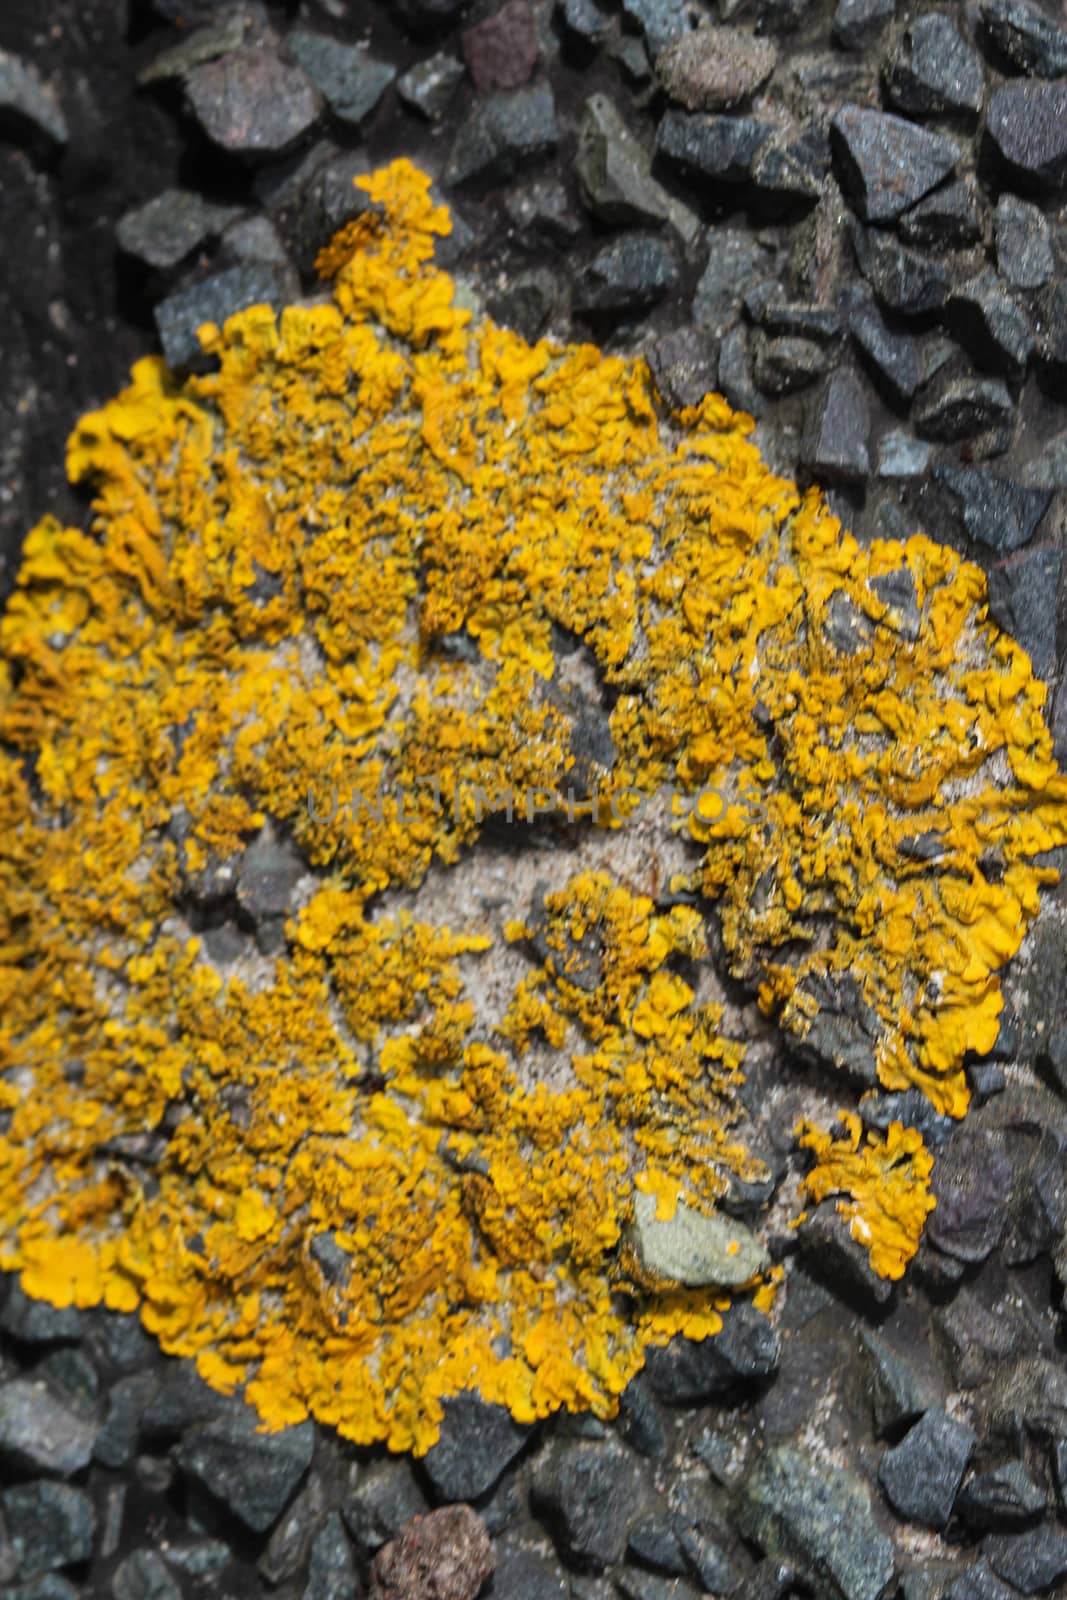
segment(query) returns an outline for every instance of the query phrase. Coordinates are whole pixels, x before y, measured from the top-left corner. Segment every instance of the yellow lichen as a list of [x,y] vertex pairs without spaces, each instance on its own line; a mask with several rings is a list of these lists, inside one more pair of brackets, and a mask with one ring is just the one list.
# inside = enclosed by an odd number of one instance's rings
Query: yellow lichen
[[872,1270],[883,1278],[899,1279],[917,1249],[927,1215],[937,1204],[928,1187],[934,1161],[917,1130],[892,1121],[883,1139],[870,1131],[861,1147],[863,1132],[860,1118],[854,1113],[841,1113],[846,1135],[835,1140],[830,1133],[803,1122],[797,1130],[800,1145],[815,1152],[816,1163],[804,1179],[804,1190],[818,1203],[834,1193],[851,1197],[838,1200],[837,1210],[849,1223],[850,1236],[867,1249]]
[[[818,498],[771,474],[720,396],[673,416],[658,401],[645,363],[522,338],[458,308],[432,247],[450,225],[423,176],[402,161],[362,181],[372,206],[322,256],[331,298],[280,314],[260,306],[200,334],[218,369],[179,384],[155,358],[138,363],[126,392],[76,426],[69,474],[95,487],[90,534],[46,520],[31,533],[0,636],[0,1262],[52,1303],[138,1308],[149,1331],[221,1389],[242,1385],[271,1427],[313,1414],[353,1439],[424,1451],[436,1436],[443,1398],[470,1387],[528,1420],[564,1405],[609,1414],[650,1344],[715,1334],[730,1298],[717,1291],[634,1286],[621,1268],[635,1191],[656,1195],[660,1221],[760,1176],[741,1099],[743,1051],[703,983],[713,905],[728,965],[802,1049],[816,1041],[830,991],[848,981],[871,1081],[921,1088],[940,1111],[964,1113],[963,1056],[996,1038],[1000,970],[1018,947],[1051,873],[1032,858],[1067,840],[1067,803],[1027,657],[988,621],[983,574],[926,537],[860,547]],[[583,840],[640,829],[683,860],[672,884],[656,849],[640,874],[589,857],[490,928],[488,913],[435,921],[432,890],[486,847],[488,824],[530,826],[548,814]],[[896,1276],[925,1216],[927,1159],[907,1129],[866,1145],[807,1134],[819,1157],[808,1191],[849,1193],[853,1226],[869,1226],[876,1270]],[[209,906],[248,926],[242,875],[258,839],[287,840],[305,867],[261,952],[212,953]],[[561,636],[604,695],[611,759],[588,754],[580,686],[560,668]],[[780,1271],[748,1291],[767,1310]],[[495,961],[507,993],[480,976]]]

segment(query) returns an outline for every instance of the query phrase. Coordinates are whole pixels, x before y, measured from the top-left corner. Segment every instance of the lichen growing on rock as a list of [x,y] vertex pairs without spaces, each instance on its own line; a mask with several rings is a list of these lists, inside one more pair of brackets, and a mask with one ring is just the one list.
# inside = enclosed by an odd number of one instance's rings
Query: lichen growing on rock
[[[964,1053],[989,1049],[998,1032],[999,978],[1054,874],[1033,857],[1067,841],[1067,802],[1026,655],[988,621],[981,571],[924,537],[860,547],[821,502],[770,473],[722,398],[669,415],[642,362],[524,340],[461,309],[432,252],[450,224],[424,177],[403,161],[362,181],[370,206],[322,256],[333,295],[316,306],[250,310],[201,335],[218,369],[180,384],[153,358],[137,364],[128,390],[75,428],[68,469],[96,490],[91,534],[45,521],[32,531],[0,636],[0,1262],[52,1303],[136,1308],[166,1350],[193,1357],[210,1384],[245,1389],[271,1427],[313,1414],[353,1439],[424,1451],[436,1436],[443,1398],[470,1387],[528,1420],[564,1405],[610,1415],[650,1343],[715,1334],[733,1294],[772,1300],[775,1272],[683,1286],[642,1271],[629,1242],[636,1194],[656,1197],[655,1220],[704,1213],[761,1173],[742,1096],[744,1048],[708,985],[709,930],[798,1050],[841,1065],[843,1085],[920,1086],[939,1111],[965,1112]],[[802,1130],[817,1158],[809,1193],[846,1192],[877,1272],[899,1274],[928,1211],[929,1162],[913,1129],[861,1144],[852,1123],[848,1139]],[[517,860],[547,816],[570,843],[532,906],[486,890],[492,859]],[[443,922],[435,892],[475,863],[469,915]],[[656,845],[643,879],[608,846],[639,830]],[[703,1256],[740,1243],[712,1228]]]

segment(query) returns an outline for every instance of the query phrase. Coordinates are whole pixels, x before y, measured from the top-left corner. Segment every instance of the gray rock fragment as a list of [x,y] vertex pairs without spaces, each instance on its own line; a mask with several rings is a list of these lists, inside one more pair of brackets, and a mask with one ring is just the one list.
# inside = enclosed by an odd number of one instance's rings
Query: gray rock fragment
[[69,142],[69,132],[67,122],[55,93],[42,79],[34,67],[16,55],[0,49],[0,130],[7,128],[19,133],[27,133],[32,137],[42,137],[50,146],[63,147]]
[[295,296],[297,288],[291,271],[268,263],[250,263],[224,269],[185,289],[178,290],[157,304],[154,314],[164,355],[169,366],[176,369],[203,368],[208,364],[196,331],[207,322],[222,326],[229,317],[254,305],[269,304],[279,313]]
[[739,1518],[743,1532],[768,1554],[795,1562],[801,1575],[811,1584],[819,1600],[883,1600],[896,1573],[893,1545],[874,1520],[866,1486],[850,1473],[815,1460],[805,1452],[788,1444],[762,1451],[744,1484]]
[[953,140],[917,127],[903,118],[854,105],[845,105],[831,122],[831,143],[842,189],[865,222],[884,222],[892,220],[942,182],[955,168],[962,152]]
[[0,1386],[0,1458],[23,1471],[49,1473],[65,1477],[82,1469],[90,1461],[99,1425],[32,1377],[14,1379]]
[[975,1432],[940,1409],[930,1409],[908,1432],[898,1445],[886,1451],[879,1466],[879,1480],[894,1509],[904,1518],[932,1528],[944,1528],[947,1524],[967,1466],[976,1444]]
[[998,270],[1003,280],[1012,287],[1022,289],[1040,288],[1051,279],[1055,267],[1049,223],[1036,205],[1009,194],[1002,194],[998,201],[995,214],[995,241]]
[[986,135],[991,149],[1009,175],[1023,188],[1041,191],[1060,190],[1067,181],[1067,82],[1006,82],[994,92],[990,100],[986,121]]
[[116,228],[116,237],[123,251],[148,266],[163,271],[174,268],[208,241],[219,237],[224,229],[240,215],[239,207],[212,204],[194,191],[167,189],[139,207],[124,214]]
[[985,85],[981,57],[961,35],[952,19],[940,11],[919,12],[902,32],[885,65],[883,79],[887,99],[892,106],[909,115],[940,115],[945,113],[973,117],[981,110]]
[[417,63],[397,79],[397,92],[404,103],[431,121],[438,121],[446,114],[455,93],[465,74],[463,65],[457,58],[446,52],[440,52]]
[[553,150],[559,140],[552,91],[547,83],[538,83],[517,90],[500,91],[477,103],[457,132],[442,180],[448,186],[456,187],[469,183],[492,183],[505,181],[524,170],[529,163]]
[[314,1425],[308,1421],[273,1433],[258,1433],[259,1418],[252,1407],[235,1401],[222,1416],[186,1430],[176,1452],[176,1461],[184,1477],[207,1490],[254,1532],[264,1532],[278,1519],[310,1464],[314,1441]]
[[329,36],[299,29],[287,36],[286,43],[287,50],[325,100],[331,112],[340,122],[358,127],[370,116],[396,74],[396,68],[389,63],[374,58],[361,48]]

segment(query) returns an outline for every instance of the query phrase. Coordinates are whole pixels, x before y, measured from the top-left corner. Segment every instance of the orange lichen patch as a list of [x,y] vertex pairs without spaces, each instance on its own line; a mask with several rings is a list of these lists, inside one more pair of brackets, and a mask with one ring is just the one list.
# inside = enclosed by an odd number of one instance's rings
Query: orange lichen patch
[[[193,1357],[209,1383],[244,1388],[271,1427],[314,1413],[354,1439],[424,1450],[435,1438],[444,1399],[468,1386],[529,1419],[564,1405],[609,1414],[650,1344],[717,1332],[728,1295],[626,1281],[623,1239],[639,1191],[667,1226],[679,1204],[708,1211],[762,1175],[742,1097],[743,1052],[708,984],[708,912],[717,911],[727,963],[799,1046],[842,1065],[843,1084],[919,1085],[940,1110],[965,1110],[964,1055],[996,1037],[999,978],[1054,875],[1033,857],[1067,841],[1067,785],[1056,771],[1029,662],[988,620],[981,572],[924,537],[860,548],[818,500],[770,473],[722,398],[667,414],[642,362],[522,338],[460,309],[432,248],[449,223],[423,176],[402,161],[363,181],[371,207],[322,257],[331,299],[281,313],[258,307],[201,333],[218,369],[180,384],[153,358],[136,365],[128,390],[75,428],[67,464],[96,494],[91,534],[44,522],[31,533],[0,637],[0,1262],[53,1303],[136,1308],[166,1350]],[[904,1135],[823,1146],[811,1182],[840,1187],[878,1238],[877,1270],[895,1272],[925,1215],[925,1159]],[[567,867],[516,903],[467,902],[444,917],[432,889],[509,848],[517,872],[536,818],[565,827]],[[643,877],[605,849],[631,833],[655,847]],[[766,1310],[781,1273],[745,1291]]]
[[864,1142],[860,1118],[854,1113],[841,1113],[846,1132],[842,1139],[804,1122],[797,1130],[800,1145],[815,1152],[816,1163],[803,1182],[804,1190],[816,1203],[835,1193],[851,1197],[838,1200],[837,1210],[849,1223],[850,1236],[868,1249],[871,1268],[882,1277],[899,1280],[917,1249],[925,1221],[937,1203],[928,1188],[934,1161],[917,1130],[892,1121],[883,1139],[869,1131]]

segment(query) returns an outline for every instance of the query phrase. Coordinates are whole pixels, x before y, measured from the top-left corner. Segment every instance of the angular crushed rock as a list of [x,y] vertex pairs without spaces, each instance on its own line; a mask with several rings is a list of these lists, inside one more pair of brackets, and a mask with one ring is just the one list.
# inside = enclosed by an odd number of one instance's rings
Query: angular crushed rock
[[984,97],[985,81],[981,58],[971,45],[964,40],[951,18],[942,12],[932,11],[918,15],[902,32],[883,69],[883,80],[887,99],[893,107],[910,115],[964,114],[974,116],[980,111]]
[[843,106],[830,124],[831,144],[842,188],[864,222],[890,222],[936,187],[954,170],[962,153],[954,140],[916,126],[900,117],[854,105]]
[[52,89],[44,83],[33,65],[0,48],[0,131],[6,127],[25,128],[57,146],[65,146],[69,138],[69,131],[65,116]]
[[422,1465],[439,1500],[451,1502],[475,1500],[490,1490],[528,1441],[530,1429],[515,1422],[505,1407],[484,1402],[479,1396],[463,1394],[445,1401],[440,1437],[422,1459]]
[[993,151],[1007,173],[1026,189],[1058,190],[1067,182],[1067,82],[1026,82],[1003,83],[991,96],[986,121],[986,134]]
[[263,1532],[277,1520],[310,1465],[314,1442],[314,1425],[308,1421],[273,1433],[258,1433],[259,1418],[252,1408],[239,1401],[218,1418],[187,1429],[174,1456],[183,1476],[206,1489],[254,1532]]
[[905,1519],[940,1529],[947,1525],[964,1474],[977,1441],[974,1431],[939,1409],[930,1409],[908,1432],[902,1441],[883,1455],[878,1472],[879,1480],[894,1509]]
[[447,186],[505,181],[523,171],[529,162],[549,153],[557,145],[558,133],[552,90],[546,82],[518,89],[497,92],[477,104],[457,132],[442,179]]
[[298,29],[286,37],[287,50],[325,100],[334,117],[346,124],[358,126],[369,116],[396,75],[395,66],[374,58],[358,46],[348,45],[333,37]]
[[164,355],[169,366],[176,369],[196,368],[207,363],[196,331],[206,323],[224,324],[228,318],[252,305],[267,303],[278,312],[291,301],[293,294],[293,275],[289,269],[270,263],[248,263],[220,270],[188,288],[179,290],[158,303],[154,315]]
[[66,1477],[80,1470],[89,1463],[100,1425],[50,1390],[42,1383],[28,1377],[15,1379],[0,1386],[0,1458],[23,1471],[50,1473]]
[[793,1445],[781,1445],[760,1453],[743,1486],[739,1515],[741,1530],[767,1553],[795,1563],[820,1600],[882,1600],[895,1573],[894,1545],[873,1520],[867,1487],[852,1474],[820,1462]]
[[646,1506],[645,1472],[633,1455],[614,1440],[592,1441],[555,1439],[537,1456],[531,1482],[531,1504],[550,1526],[565,1558],[580,1567],[602,1569],[622,1559],[631,1525]]

